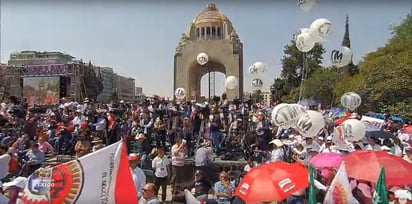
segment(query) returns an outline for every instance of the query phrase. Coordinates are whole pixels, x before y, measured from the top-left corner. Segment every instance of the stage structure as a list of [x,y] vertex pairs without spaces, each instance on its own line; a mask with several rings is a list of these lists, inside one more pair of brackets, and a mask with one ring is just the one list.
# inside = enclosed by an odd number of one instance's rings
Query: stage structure
[[[52,96],[57,94],[59,98],[66,97],[70,97],[77,101],[83,101],[84,98],[91,97],[88,95],[98,95],[98,93],[88,93],[87,83],[85,83],[85,79],[87,80],[89,76],[87,75],[95,75],[92,67],[89,67],[79,60],[65,64],[30,65],[24,66],[8,66],[7,69],[6,74],[3,78],[4,81],[2,85],[5,89],[5,95],[11,95],[28,97],[28,96],[33,98],[33,94],[29,92],[31,89],[40,91],[48,87],[52,89],[52,90],[48,92]],[[44,102],[45,98],[34,98],[35,103]],[[46,100],[49,101],[55,102],[55,97],[50,97]],[[89,81],[88,83],[99,83],[95,80]],[[54,89],[57,82],[58,84],[58,89]]]

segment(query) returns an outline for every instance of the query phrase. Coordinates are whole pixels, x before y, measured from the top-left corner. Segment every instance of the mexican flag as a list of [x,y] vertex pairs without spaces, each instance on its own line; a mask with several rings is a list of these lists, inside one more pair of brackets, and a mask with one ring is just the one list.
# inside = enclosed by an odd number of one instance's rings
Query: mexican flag
[[372,203],[375,204],[389,204],[388,196],[388,192],[386,184],[385,172],[385,168],[383,167],[382,166],[380,173],[376,186],[375,190],[373,194],[373,198]]
[[310,180],[308,201],[309,204],[317,204],[316,196],[317,190],[314,184],[315,177],[316,173],[315,172],[315,168],[311,165],[309,166],[310,174]]
[[20,203],[29,204],[64,204],[79,203],[98,204],[102,203],[111,204],[138,203],[138,199],[136,190],[129,166],[128,156],[125,142],[120,141],[109,146],[75,160],[64,163],[51,168],[39,170],[37,174],[31,175],[23,192]]

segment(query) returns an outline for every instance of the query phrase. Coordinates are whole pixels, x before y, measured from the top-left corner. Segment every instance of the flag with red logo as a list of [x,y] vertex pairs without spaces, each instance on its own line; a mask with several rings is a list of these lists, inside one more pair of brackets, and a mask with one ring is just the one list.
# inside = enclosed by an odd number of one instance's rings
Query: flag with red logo
[[75,160],[64,163],[48,169],[40,169],[37,173],[30,176],[21,198],[22,203],[29,204],[51,204],[74,203],[88,203],[92,204],[109,203],[117,204],[128,203],[138,203],[138,199],[136,189],[132,177],[129,165],[128,156],[125,142],[120,141],[116,143]]

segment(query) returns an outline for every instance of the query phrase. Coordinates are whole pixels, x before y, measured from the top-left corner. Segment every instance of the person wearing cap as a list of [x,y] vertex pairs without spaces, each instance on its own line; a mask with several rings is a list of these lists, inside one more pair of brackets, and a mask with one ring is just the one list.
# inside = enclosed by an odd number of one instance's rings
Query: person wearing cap
[[284,149],[281,147],[284,145],[281,140],[277,139],[275,139],[268,143],[271,144],[272,144],[271,158],[270,162],[284,161],[285,155]]
[[94,152],[106,146],[103,144],[103,140],[100,137],[96,136],[93,138],[92,145],[93,143],[92,152]]
[[26,186],[27,182],[27,178],[23,177],[18,177],[13,180],[13,181],[5,183],[3,183],[3,194],[7,196],[9,200],[9,204],[20,203],[19,194],[24,188]]
[[320,150],[321,149],[320,145],[316,142],[314,141],[312,136],[306,136],[305,135],[304,140],[303,146],[306,148],[304,149],[308,148],[312,148]]
[[132,154],[129,155],[129,163],[132,176],[137,193],[138,197],[141,198],[142,194],[142,190],[146,183],[146,177],[142,169],[139,168],[138,165],[140,161],[140,157],[137,155],[132,153]]
[[208,194],[211,188],[211,184],[204,178],[203,173],[201,170],[196,170],[194,174],[194,180],[188,187],[187,185],[187,189],[191,190],[192,194],[196,197],[196,199],[200,201],[204,201],[208,199]]
[[326,142],[321,146],[321,153],[336,153],[332,147],[333,145],[332,138],[333,137],[329,136],[326,138]]
[[168,182],[169,170],[168,170],[170,162],[168,158],[164,156],[165,154],[164,147],[160,146],[156,148],[157,150],[157,155],[152,161],[152,167],[155,171],[155,174],[154,183],[156,186],[156,195],[158,194],[158,190],[162,187],[162,193],[161,197],[163,202],[167,201],[166,200],[167,186]]

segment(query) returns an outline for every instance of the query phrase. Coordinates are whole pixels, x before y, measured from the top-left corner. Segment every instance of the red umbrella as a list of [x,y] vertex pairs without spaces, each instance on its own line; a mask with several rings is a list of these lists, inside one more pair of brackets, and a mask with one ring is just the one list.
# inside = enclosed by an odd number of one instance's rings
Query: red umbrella
[[272,162],[274,163],[265,164],[254,168],[249,171],[238,186],[235,193],[244,201],[247,203],[253,202],[272,201],[281,201],[289,197],[293,193],[309,186],[309,170],[299,163],[290,164],[285,162]]
[[400,157],[395,155],[390,154],[384,151],[356,151],[345,157],[344,161],[346,165],[347,172],[349,177],[361,180],[369,181],[373,183],[377,182],[382,166],[386,167],[385,168],[385,172],[386,180],[388,186],[399,186],[412,184],[412,164],[406,161]]
[[318,154],[311,158],[310,163],[311,164],[315,167],[317,168],[334,167],[338,168],[341,164],[344,157],[342,154],[332,153],[321,153],[323,154]]

